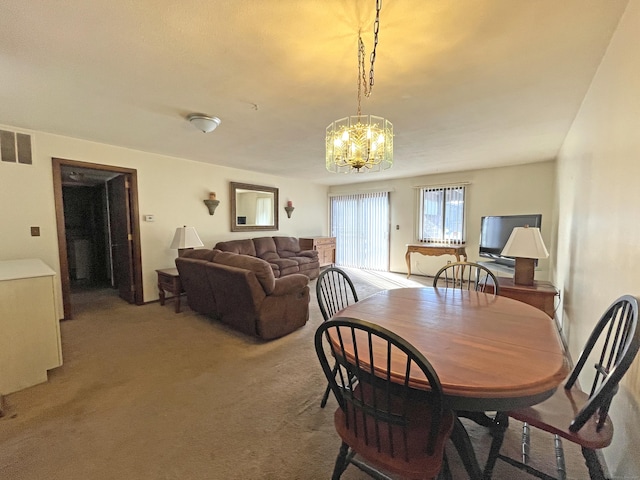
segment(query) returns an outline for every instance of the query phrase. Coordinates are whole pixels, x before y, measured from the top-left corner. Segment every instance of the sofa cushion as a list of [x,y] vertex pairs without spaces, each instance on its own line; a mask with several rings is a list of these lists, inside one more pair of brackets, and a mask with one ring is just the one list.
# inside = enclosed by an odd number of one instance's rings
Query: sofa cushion
[[228,252],[223,251],[216,255],[213,261],[216,263],[253,271],[265,292],[268,296],[272,293],[275,287],[275,279],[274,274],[269,263],[256,257]]
[[297,262],[301,267],[306,264],[317,263],[317,259],[311,257],[303,256],[295,256],[293,257],[289,257],[290,260],[293,260]]
[[300,251],[299,240],[295,237],[289,237],[277,236],[272,238],[276,246],[276,250],[281,258],[286,258],[296,256]]
[[271,263],[275,259],[279,259],[280,257],[277,252],[275,243],[272,237],[259,237],[252,240],[254,244],[256,252],[256,256]]
[[201,260],[212,261],[215,256],[221,251],[217,249],[188,249],[183,251],[182,258],[189,258]]
[[269,263],[273,271],[275,278],[279,278],[281,275],[280,271],[280,267],[278,264],[274,263]]
[[278,258],[280,259],[275,259],[270,262],[274,263],[274,264],[278,265],[281,278],[282,277],[294,273],[299,273],[299,264],[295,260],[283,258]]
[[223,242],[219,242],[215,245],[215,249],[227,252],[231,252],[244,255],[256,256],[256,252],[254,244],[252,239],[242,239],[240,240],[235,240]]

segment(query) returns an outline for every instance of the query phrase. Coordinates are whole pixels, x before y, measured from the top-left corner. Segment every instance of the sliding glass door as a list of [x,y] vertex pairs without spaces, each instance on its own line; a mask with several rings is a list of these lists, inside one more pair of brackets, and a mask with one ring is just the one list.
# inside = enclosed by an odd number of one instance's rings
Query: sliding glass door
[[389,197],[388,192],[342,195],[331,197],[331,236],[336,237],[336,264],[342,266],[382,271],[388,271],[389,265]]

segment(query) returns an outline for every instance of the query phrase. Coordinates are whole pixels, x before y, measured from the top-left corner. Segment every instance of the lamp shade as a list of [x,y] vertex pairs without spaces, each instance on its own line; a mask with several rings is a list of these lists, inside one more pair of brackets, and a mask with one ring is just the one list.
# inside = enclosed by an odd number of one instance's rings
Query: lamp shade
[[194,227],[183,226],[177,228],[172,242],[170,248],[173,249],[184,249],[204,246]]
[[512,232],[506,244],[501,253],[501,255],[510,257],[521,258],[538,259],[547,258],[549,254],[541,236],[539,228],[535,227],[526,227],[515,227]]

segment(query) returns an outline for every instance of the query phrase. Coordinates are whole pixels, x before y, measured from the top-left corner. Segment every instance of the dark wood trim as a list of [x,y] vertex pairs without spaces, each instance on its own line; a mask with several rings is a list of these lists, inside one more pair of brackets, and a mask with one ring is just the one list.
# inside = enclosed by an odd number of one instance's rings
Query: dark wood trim
[[133,258],[134,280],[135,290],[134,295],[136,305],[144,305],[143,295],[142,278],[141,253],[141,243],[140,230],[137,179],[137,171],[129,168],[128,177],[130,188],[130,207],[131,225],[133,241]]
[[59,254],[60,275],[63,303],[63,319],[72,319],[72,312],[70,300],[70,284],[68,260],[67,255],[66,232],[64,214],[61,167],[64,163],[61,159],[53,158],[52,165],[54,196]]
[[73,315],[70,299],[70,283],[65,230],[63,197],[62,192],[62,182],[61,167],[67,166],[107,171],[127,175],[130,187],[130,216],[133,241],[133,265],[135,292],[134,296],[136,305],[144,305],[143,296],[141,253],[141,245],[138,198],[137,177],[136,169],[58,158],[52,158],[52,168],[58,242],[60,269],[60,276],[63,299],[63,319],[71,319]]

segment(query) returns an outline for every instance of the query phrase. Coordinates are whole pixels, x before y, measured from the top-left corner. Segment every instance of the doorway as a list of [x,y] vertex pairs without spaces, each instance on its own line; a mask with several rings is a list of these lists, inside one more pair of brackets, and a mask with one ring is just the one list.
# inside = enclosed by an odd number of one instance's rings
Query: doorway
[[142,304],[143,300],[137,192],[137,171],[132,169],[54,158],[52,163],[64,315],[64,320],[73,318],[72,292],[85,288],[101,288],[117,289],[118,295],[129,303]]

